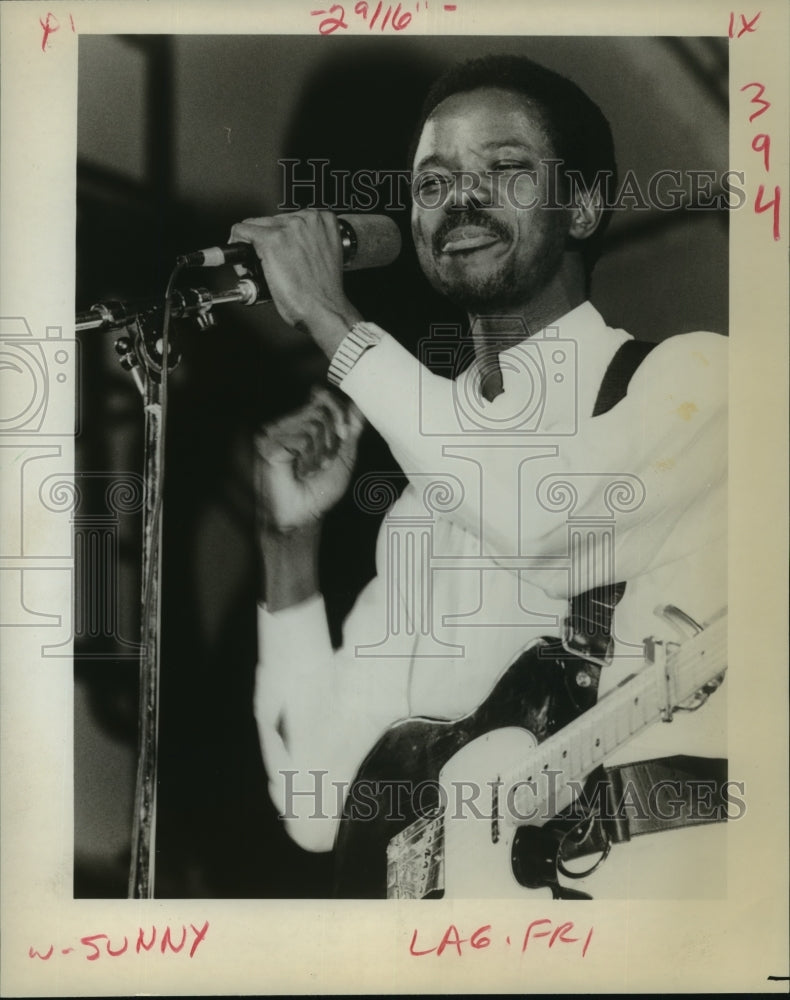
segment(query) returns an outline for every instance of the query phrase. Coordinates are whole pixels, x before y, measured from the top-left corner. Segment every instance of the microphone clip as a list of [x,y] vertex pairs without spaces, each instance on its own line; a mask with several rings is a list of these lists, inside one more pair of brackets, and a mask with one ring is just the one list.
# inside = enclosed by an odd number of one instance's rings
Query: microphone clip
[[[177,258],[177,265],[181,268],[194,268],[217,267],[226,264],[234,264],[243,266],[244,274],[240,276],[237,288],[240,294],[238,300],[247,306],[272,301],[264,275],[261,262],[250,243],[240,242],[220,247],[214,247],[182,255]],[[211,325],[213,320],[208,313],[203,313],[207,318],[207,325]]]

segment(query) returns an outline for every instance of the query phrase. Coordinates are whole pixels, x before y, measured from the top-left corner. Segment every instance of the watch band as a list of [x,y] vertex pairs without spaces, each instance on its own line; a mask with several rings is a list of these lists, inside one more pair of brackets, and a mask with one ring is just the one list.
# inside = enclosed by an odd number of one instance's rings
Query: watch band
[[351,370],[365,351],[377,345],[382,339],[383,331],[374,324],[365,322],[357,322],[340,343],[331,360],[327,375],[328,381],[337,387]]

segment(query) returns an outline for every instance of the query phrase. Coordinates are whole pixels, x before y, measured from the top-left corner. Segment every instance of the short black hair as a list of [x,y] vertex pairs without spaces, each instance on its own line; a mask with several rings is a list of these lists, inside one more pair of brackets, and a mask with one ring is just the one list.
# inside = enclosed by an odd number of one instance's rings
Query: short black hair
[[569,185],[568,172],[581,177],[588,190],[599,183],[604,207],[597,230],[579,245],[588,277],[601,251],[604,235],[610,220],[612,204],[617,184],[617,167],[610,124],[598,106],[571,80],[523,56],[511,54],[496,54],[473,59],[454,65],[435,81],[426,95],[409,150],[409,164],[413,165],[416,149],[425,124],[440,103],[454,94],[485,88],[499,88],[523,95],[538,111],[555,156],[562,161],[560,175]]

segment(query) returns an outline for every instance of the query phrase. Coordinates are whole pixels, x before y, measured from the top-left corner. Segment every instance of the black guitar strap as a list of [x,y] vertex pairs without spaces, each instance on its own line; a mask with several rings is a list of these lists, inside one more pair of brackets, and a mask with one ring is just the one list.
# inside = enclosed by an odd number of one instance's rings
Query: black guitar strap
[[[564,623],[564,640],[546,637],[526,651],[515,662],[514,667],[518,677],[518,723],[531,732],[540,743],[596,704],[602,663],[609,660],[612,650],[611,627],[614,609],[625,590],[625,582],[598,587],[572,597],[568,603],[568,613]],[[631,340],[618,349],[604,374],[593,413],[594,417],[609,410],[624,397],[631,378],[641,362],[655,345]]]
[[[599,660],[606,660],[611,651],[611,622],[614,608],[622,597],[626,586],[623,581],[612,585],[599,587],[571,598],[566,626],[570,644],[582,656],[586,655]],[[614,355],[604,374],[593,411],[593,417],[606,413],[625,397],[632,376],[656,344],[632,339],[621,345]],[[598,673],[590,671],[590,681],[597,687]]]
[[[727,805],[723,792],[727,778],[727,759],[679,756],[669,757],[598,769],[588,778],[584,794],[590,798],[590,789],[599,788],[605,792],[605,809],[596,823],[578,825],[578,815],[572,806],[555,821],[558,827],[572,832],[562,837],[561,860],[593,854],[606,854],[610,844],[626,841],[638,835],[704,823],[719,822],[727,818]],[[571,599],[566,623],[573,648],[583,657],[587,652],[599,659],[607,659],[611,652],[611,622],[614,608],[623,595],[627,584],[620,582],[611,586],[596,588]],[[625,396],[631,377],[656,344],[630,340],[618,349],[604,375],[592,416],[607,412]],[[657,807],[655,811],[636,814],[623,807],[626,789],[646,803],[657,789],[670,788],[674,796],[672,809]],[[596,699],[600,669],[596,664],[588,664],[574,676],[577,684],[582,680],[589,703]],[[710,809],[699,809],[699,786],[704,786],[710,799]]]
[[[585,783],[582,800],[562,813],[549,825],[563,834],[560,854],[562,861],[607,852],[609,845],[626,842],[637,836],[690,826],[726,821],[737,802],[727,800],[728,759],[680,755],[599,768],[590,775]],[[585,812],[584,802],[595,803],[597,823],[578,822]]]
[[607,412],[625,396],[631,379],[638,367],[656,345],[656,343],[630,340],[622,344],[613,357],[603,377],[592,416],[597,416]]

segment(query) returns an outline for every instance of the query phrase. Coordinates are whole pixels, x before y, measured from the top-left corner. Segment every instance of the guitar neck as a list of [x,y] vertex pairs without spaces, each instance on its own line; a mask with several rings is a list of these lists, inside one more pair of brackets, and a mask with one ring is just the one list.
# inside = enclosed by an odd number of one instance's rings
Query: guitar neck
[[618,749],[660,719],[668,708],[681,704],[726,669],[726,616],[722,616],[707,628],[667,655],[665,662],[658,661],[622,684],[576,720],[540,744],[508,779],[512,786],[520,786],[514,798],[514,814],[519,817],[531,815],[548,817],[547,807],[553,816],[569,804],[579,783]]

